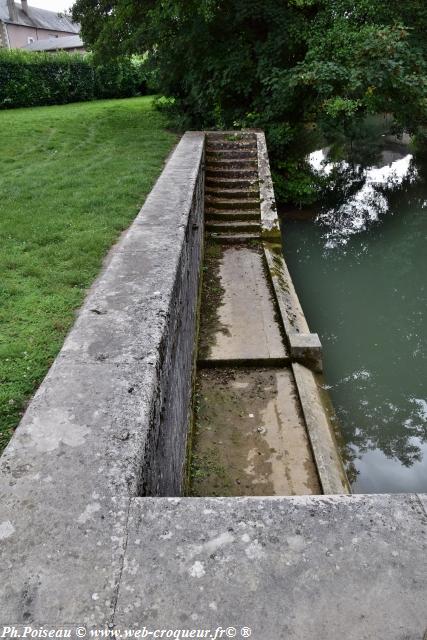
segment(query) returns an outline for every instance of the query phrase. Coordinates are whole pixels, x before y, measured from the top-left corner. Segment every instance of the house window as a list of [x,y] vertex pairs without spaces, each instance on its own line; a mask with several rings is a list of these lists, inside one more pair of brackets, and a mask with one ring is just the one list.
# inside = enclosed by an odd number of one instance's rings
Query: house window
[[34,41],[34,37],[28,37],[27,39],[27,43],[30,44],[34,43],[35,39]]

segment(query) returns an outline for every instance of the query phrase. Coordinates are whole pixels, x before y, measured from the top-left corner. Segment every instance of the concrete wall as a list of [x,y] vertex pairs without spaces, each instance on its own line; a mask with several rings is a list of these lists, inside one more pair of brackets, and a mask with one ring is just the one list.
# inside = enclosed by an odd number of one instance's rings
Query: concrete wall
[[[120,533],[129,498],[143,494],[173,496],[180,492],[184,469],[191,395],[191,372],[196,326],[196,308],[201,260],[203,225],[203,174],[204,134],[188,133],[182,138],[136,219],[112,251],[105,269],[93,286],[62,349],[30,405],[0,461],[0,567],[8,574],[0,577],[0,623],[41,621],[106,620],[104,613],[114,607],[115,577],[123,540]],[[97,595],[107,589],[110,595],[98,604]]]
[[[35,396],[1,459],[0,470],[6,472],[5,481],[24,465],[27,471],[20,479],[20,492],[32,503],[34,492],[30,476],[39,473],[51,476],[66,500],[72,499],[75,492],[90,495],[97,487],[102,494],[125,495],[179,495],[182,480],[191,392],[191,373],[196,327],[196,307],[201,259],[203,226],[203,172],[204,134],[190,133],[183,137],[131,227],[112,251],[108,265],[93,287],[53,366]],[[42,493],[38,497],[44,501],[48,498]]]

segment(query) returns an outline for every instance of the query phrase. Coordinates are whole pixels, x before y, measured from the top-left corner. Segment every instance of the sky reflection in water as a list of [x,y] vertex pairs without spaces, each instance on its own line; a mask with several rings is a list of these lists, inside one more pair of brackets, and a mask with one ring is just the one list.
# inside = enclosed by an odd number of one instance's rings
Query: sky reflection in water
[[[333,171],[340,175],[347,173],[351,182],[351,174],[355,183],[363,181],[361,187],[340,205],[335,207],[333,206],[319,213],[316,220],[325,230],[326,248],[330,248],[347,243],[350,236],[365,230],[369,224],[379,220],[380,216],[386,214],[389,208],[388,197],[383,193],[384,187],[394,188],[402,184],[406,177],[411,181],[417,181],[417,171],[415,167],[410,171],[413,158],[411,153],[382,166],[377,166],[365,168],[360,165],[351,165],[345,161],[333,163],[328,161],[328,151],[321,149],[310,154],[308,160],[311,167],[319,174],[330,176]],[[387,152],[383,152],[383,160],[387,162]]]

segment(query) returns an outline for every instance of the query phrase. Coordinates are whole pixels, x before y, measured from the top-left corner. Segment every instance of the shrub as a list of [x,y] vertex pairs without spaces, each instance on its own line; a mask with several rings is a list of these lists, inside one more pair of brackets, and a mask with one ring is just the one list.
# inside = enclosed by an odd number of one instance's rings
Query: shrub
[[109,98],[128,97],[146,93],[146,78],[143,60],[139,59],[113,60],[105,64],[100,64],[94,68],[95,76],[95,94],[97,98]]
[[146,88],[146,74],[143,60],[138,58],[117,60],[101,65],[96,65],[91,55],[59,53],[55,54],[28,52],[19,50],[7,51],[0,51],[0,108],[25,107],[58,104],[102,98],[129,97],[144,93]]

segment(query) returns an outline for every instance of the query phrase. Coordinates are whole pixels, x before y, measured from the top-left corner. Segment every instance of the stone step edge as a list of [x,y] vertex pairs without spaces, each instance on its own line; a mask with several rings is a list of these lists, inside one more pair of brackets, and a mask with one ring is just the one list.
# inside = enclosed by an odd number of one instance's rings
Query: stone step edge
[[226,358],[220,359],[216,358],[204,357],[198,358],[197,362],[197,366],[201,368],[226,368],[243,368],[247,367],[254,368],[265,368],[263,369],[285,367],[290,365],[290,360],[289,356],[276,357],[257,358]]
[[246,221],[237,220],[233,221],[226,221],[222,222],[216,221],[212,221],[206,222],[205,227],[206,231],[217,232],[249,231],[248,232],[254,231],[259,233],[260,227],[260,223],[257,221]]
[[215,220],[219,221],[223,220],[224,221],[253,220],[259,223],[261,222],[260,213],[258,212],[248,212],[244,210],[239,211],[241,212],[232,213],[221,211],[209,211],[205,212],[205,221],[211,221]]
[[260,234],[241,233],[239,234],[222,234],[207,232],[207,236],[210,241],[217,242],[222,242],[228,244],[244,244],[251,241],[255,241],[258,242],[261,238]]

